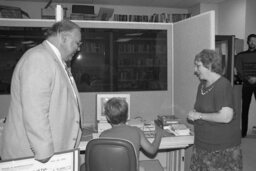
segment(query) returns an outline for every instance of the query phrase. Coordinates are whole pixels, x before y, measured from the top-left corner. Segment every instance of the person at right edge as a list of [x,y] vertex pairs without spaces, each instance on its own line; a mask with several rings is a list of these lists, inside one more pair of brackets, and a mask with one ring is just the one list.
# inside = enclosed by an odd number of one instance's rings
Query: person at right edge
[[256,35],[254,34],[250,34],[247,38],[248,50],[240,53],[236,56],[235,66],[237,70],[237,72],[240,78],[243,82],[242,89],[242,137],[246,137],[248,129],[248,117],[249,109],[251,101],[252,94],[254,94],[255,99],[256,97]]
[[195,74],[199,79],[200,81],[197,92],[196,101],[194,105],[194,109],[189,112],[188,117],[188,121],[194,124],[194,144],[192,152],[190,167],[190,171],[242,171],[242,160],[241,143],[240,122],[239,116],[235,111],[235,100],[233,97],[233,88],[231,85],[229,80],[222,76],[222,62],[220,55],[213,50],[205,49],[195,56],[194,67]]

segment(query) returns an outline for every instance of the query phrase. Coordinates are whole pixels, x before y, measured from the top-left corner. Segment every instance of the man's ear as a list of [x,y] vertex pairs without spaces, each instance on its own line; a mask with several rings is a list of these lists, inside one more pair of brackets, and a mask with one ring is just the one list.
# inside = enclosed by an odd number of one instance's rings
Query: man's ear
[[62,39],[65,44],[67,40],[67,35],[64,33],[62,33]]
[[59,37],[61,43],[66,43],[67,39],[67,35],[68,37],[67,33],[63,32],[60,32],[62,33],[59,33],[58,37]]

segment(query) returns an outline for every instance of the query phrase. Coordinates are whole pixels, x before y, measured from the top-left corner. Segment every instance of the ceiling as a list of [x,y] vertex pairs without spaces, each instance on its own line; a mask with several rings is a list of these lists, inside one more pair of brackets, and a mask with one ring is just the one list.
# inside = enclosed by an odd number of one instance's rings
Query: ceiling
[[[119,5],[138,6],[142,6],[149,7],[149,6],[153,7],[172,8],[180,8],[187,9],[196,5],[200,3],[218,3],[226,0],[21,0],[24,1],[43,2],[47,3],[46,4],[51,2],[54,3],[72,3],[87,4],[94,5],[92,4],[107,5]],[[18,0],[14,0],[16,1]]]

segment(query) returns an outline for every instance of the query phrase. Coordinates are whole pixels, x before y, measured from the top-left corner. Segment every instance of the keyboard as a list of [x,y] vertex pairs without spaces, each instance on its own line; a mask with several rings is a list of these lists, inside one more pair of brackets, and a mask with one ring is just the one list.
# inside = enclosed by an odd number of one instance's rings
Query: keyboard
[[[155,131],[143,131],[146,138],[155,138]],[[175,136],[173,133],[167,130],[164,130],[163,133],[163,137],[166,137]]]
[[155,131],[143,131],[146,138],[154,138],[155,136]]

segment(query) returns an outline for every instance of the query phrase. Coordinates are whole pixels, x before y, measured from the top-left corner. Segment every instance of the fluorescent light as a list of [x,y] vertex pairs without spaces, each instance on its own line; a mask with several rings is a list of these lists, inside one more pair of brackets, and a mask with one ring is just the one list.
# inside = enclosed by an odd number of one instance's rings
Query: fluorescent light
[[115,41],[117,42],[127,42],[133,39],[131,38],[120,38]]
[[126,33],[128,34],[124,34],[127,36],[140,36],[144,33]]
[[27,40],[29,41],[23,41],[20,43],[25,44],[33,44],[35,42],[31,40]]

